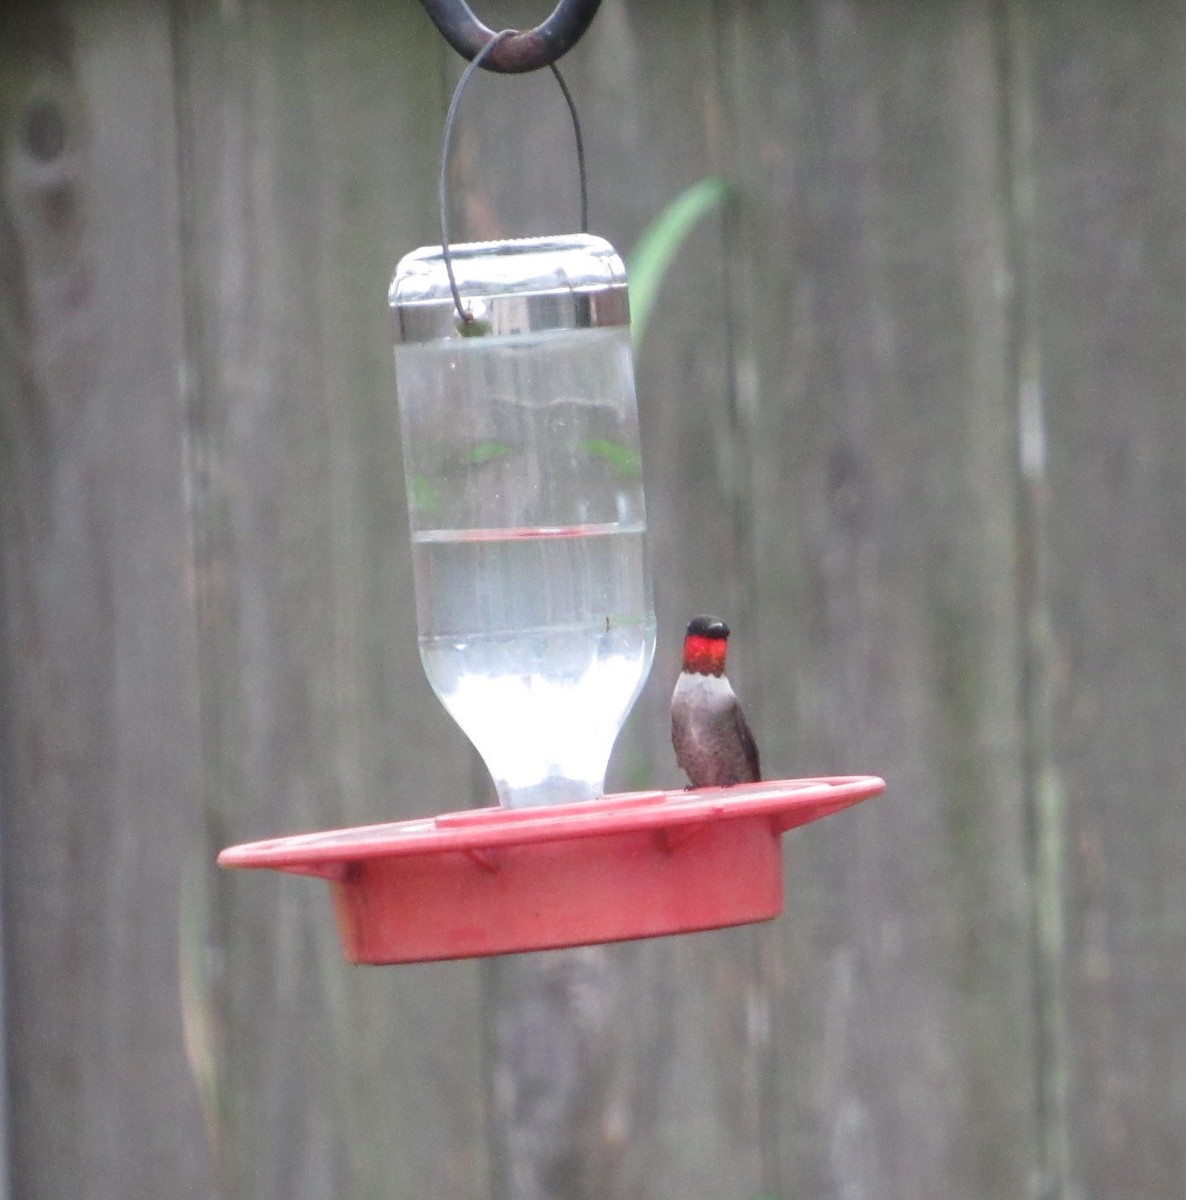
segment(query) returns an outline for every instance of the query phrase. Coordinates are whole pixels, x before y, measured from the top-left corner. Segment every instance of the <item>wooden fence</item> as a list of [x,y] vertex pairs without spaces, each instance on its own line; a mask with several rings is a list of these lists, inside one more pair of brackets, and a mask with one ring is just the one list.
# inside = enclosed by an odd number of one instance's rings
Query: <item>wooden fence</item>
[[[10,0],[0,16],[0,764],[7,1179],[12,1200],[230,1199],[637,1200],[1180,1200],[1186,1193],[1186,94],[1186,9],[1147,0],[610,0],[565,66],[587,127],[593,227],[625,250],[681,188],[712,174],[734,184],[733,201],[699,228],[675,264],[638,360],[661,650],[612,768],[614,787],[679,784],[665,729],[682,623],[696,611],[721,611],[735,627],[734,673],[771,776],[874,771],[891,781],[887,795],[787,840],[787,914],[772,924],[549,959],[556,993],[587,1005],[589,1037],[549,1047],[489,962],[360,970],[341,963],[323,889],[312,881],[216,872],[217,848],[260,836],[453,809],[488,796],[482,769],[431,694],[418,662],[384,289],[400,253],[436,239],[434,188],[441,120],[459,66],[413,0]],[[462,117],[455,188],[458,229],[473,237],[565,230],[576,222],[568,127],[550,77],[477,79]],[[579,1102],[514,1113],[492,1049],[510,1039],[540,1050],[539,1087],[571,1068],[592,1081]],[[489,2],[490,24],[534,24],[551,6]],[[532,1137],[541,1178],[524,1184],[515,1159]]]

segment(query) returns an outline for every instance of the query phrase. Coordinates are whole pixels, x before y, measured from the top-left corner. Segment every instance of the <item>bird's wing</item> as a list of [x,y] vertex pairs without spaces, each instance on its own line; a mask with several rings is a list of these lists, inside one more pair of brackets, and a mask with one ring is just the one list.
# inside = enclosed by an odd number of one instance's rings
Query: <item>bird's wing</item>
[[761,777],[758,747],[739,704],[735,709],[737,729],[750,774],[750,781],[759,781]]

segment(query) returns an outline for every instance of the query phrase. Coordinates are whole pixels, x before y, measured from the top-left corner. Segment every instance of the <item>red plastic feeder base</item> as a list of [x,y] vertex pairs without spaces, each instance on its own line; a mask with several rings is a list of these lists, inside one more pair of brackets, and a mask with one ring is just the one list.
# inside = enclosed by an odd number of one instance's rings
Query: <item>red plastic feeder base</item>
[[885,785],[879,777],[863,776],[762,782],[726,788],[620,794],[590,802],[535,809],[477,809],[420,819],[263,841],[224,850],[217,860],[223,867],[264,868],[323,877],[329,881],[345,956],[354,963],[383,964],[482,956],[682,933],[769,919],[781,913],[783,900],[780,834],[881,793]]

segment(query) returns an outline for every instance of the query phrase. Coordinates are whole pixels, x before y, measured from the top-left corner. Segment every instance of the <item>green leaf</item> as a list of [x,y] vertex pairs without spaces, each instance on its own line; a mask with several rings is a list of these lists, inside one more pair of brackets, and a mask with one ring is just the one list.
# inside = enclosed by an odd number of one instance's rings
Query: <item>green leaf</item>
[[579,444],[581,450],[593,457],[602,459],[609,463],[619,474],[628,478],[640,478],[642,473],[641,457],[636,450],[607,439],[590,438],[584,440]]
[[408,485],[409,499],[411,508],[417,513],[423,516],[432,516],[440,510],[440,497],[439,490],[429,478],[423,475],[409,476]]
[[718,177],[707,177],[686,189],[656,218],[643,234],[629,256],[628,267],[633,342],[637,351],[645,332],[663,279],[680,247],[696,224],[707,214],[726,200],[732,189],[728,182]]
[[495,442],[483,442],[473,446],[466,455],[466,461],[471,465],[479,465],[497,458],[503,457],[510,453],[510,448],[504,444]]

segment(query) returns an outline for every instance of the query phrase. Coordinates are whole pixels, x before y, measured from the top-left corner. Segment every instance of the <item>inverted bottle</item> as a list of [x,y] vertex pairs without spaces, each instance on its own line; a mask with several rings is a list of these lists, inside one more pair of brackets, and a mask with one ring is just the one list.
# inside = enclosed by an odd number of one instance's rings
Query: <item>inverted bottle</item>
[[503,805],[517,807],[591,799],[601,794],[612,745],[648,673],[656,641],[624,268],[612,247],[597,237],[576,236],[457,246],[451,252],[460,292],[479,320],[466,326],[457,317],[439,248],[422,249],[400,261],[390,296],[422,660],[432,687],[487,763]]

